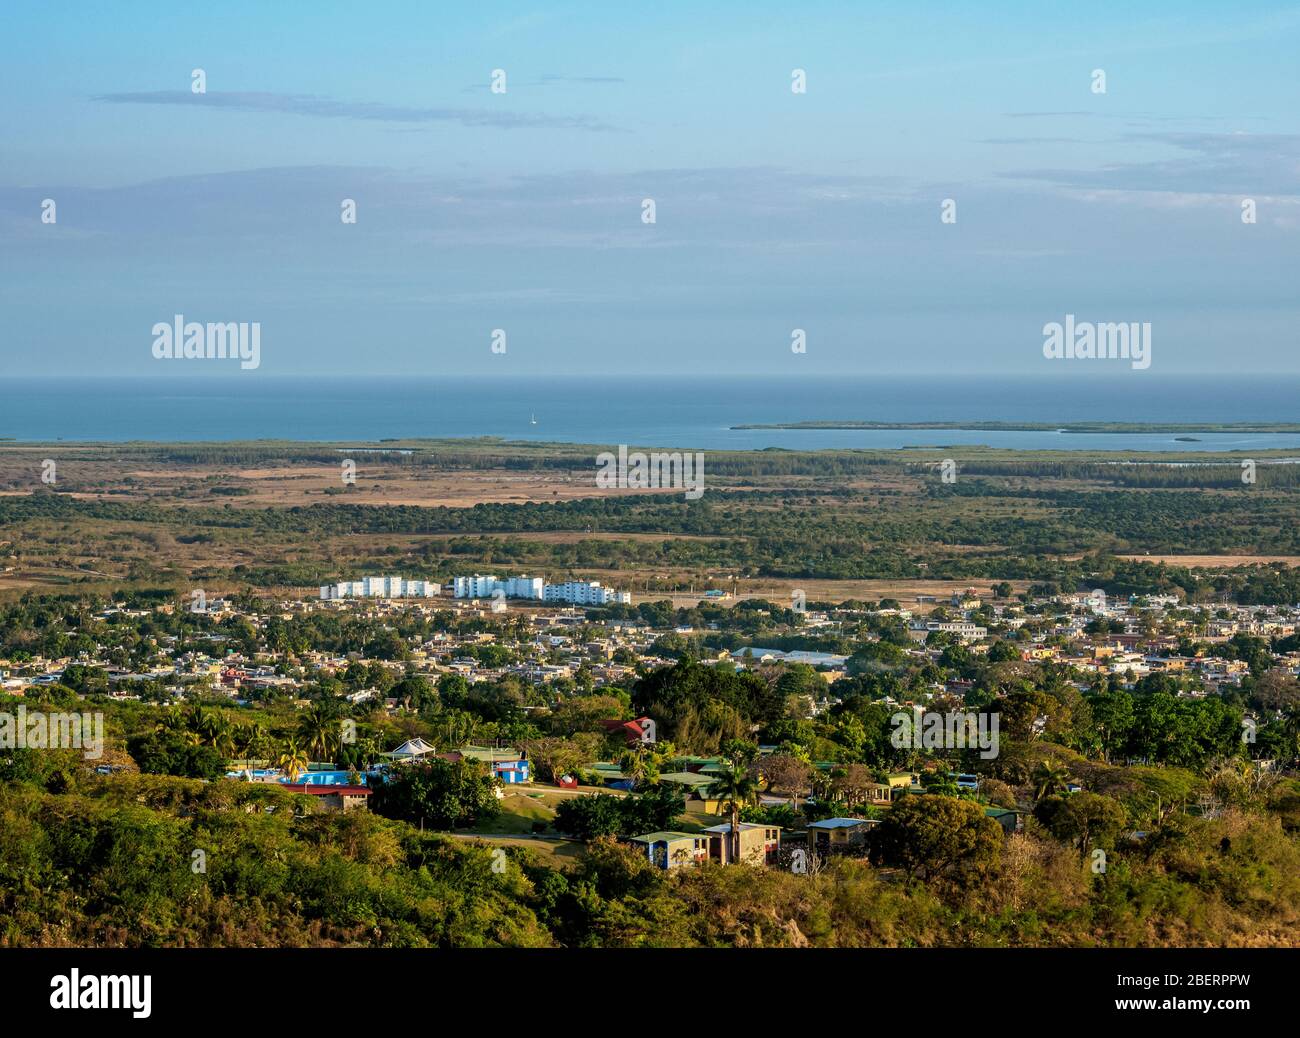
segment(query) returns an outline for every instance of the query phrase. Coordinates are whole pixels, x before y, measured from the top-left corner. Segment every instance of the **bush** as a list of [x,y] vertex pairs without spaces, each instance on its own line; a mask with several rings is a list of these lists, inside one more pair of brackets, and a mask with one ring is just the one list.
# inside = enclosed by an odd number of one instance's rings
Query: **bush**
[[227,760],[212,747],[191,745],[176,733],[159,732],[135,737],[128,741],[128,751],[143,773],[214,780],[224,776],[227,770]]
[[449,761],[436,757],[431,759],[404,765],[396,769],[376,788],[371,800],[371,809],[383,815],[446,830],[474,826],[478,821],[495,817],[501,812],[495,793],[497,782],[478,761],[467,759]]
[[557,830],[586,841],[602,837],[629,836],[670,829],[675,825],[684,809],[684,797],[669,785],[653,786],[644,793],[622,797],[605,794],[571,798],[559,805],[554,823]]

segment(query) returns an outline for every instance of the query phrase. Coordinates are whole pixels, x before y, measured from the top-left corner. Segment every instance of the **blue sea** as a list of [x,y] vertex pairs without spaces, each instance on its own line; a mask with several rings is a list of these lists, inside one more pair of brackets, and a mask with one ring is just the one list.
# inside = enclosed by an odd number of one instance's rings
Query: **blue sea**
[[1087,378],[895,376],[808,377],[720,376],[667,378],[638,376],[288,378],[249,373],[240,376],[114,378],[66,377],[0,377],[0,437],[26,441],[208,441],[278,439],[357,442],[410,437],[477,437],[700,450],[754,449],[887,448],[973,444],[1022,449],[1251,451],[1272,448],[1300,450],[1300,434],[1193,434],[1199,442],[1178,442],[1173,434],[1086,434],[936,430],[736,430],[738,424],[810,421],[1015,421],[1300,422],[1300,376],[1243,377],[1145,376]]

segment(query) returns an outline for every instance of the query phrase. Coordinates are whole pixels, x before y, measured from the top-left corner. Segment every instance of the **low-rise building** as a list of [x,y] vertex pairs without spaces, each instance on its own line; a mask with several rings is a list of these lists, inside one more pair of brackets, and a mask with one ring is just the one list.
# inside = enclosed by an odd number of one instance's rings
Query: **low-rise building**
[[835,851],[841,851],[864,846],[868,833],[873,826],[879,824],[876,820],[836,817],[810,823],[807,828],[809,850],[820,855],[826,855]]
[[702,830],[709,837],[709,858],[724,864],[731,864],[737,861],[750,864],[774,864],[779,857],[781,827],[754,823],[740,823],[738,827],[739,833],[739,857],[736,859],[735,840],[730,822]]
[[668,870],[677,867],[696,865],[709,859],[709,838],[702,835],[668,831],[663,831],[629,838],[628,842],[645,850],[649,860],[660,869]]
[[531,778],[530,763],[519,751],[509,748],[494,748],[469,745],[443,755],[448,759],[470,758],[487,765],[491,774],[505,784],[517,784],[529,782]]
[[368,810],[368,799],[372,792],[367,786],[303,783],[283,783],[282,788],[294,793],[312,795],[326,810],[344,813],[355,810]]

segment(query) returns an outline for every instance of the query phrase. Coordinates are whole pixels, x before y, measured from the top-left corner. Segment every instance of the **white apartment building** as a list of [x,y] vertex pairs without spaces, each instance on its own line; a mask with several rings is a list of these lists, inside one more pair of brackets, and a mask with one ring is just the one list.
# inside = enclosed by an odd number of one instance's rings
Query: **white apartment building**
[[987,637],[987,628],[968,622],[948,621],[930,621],[920,620],[912,623],[909,628],[913,631],[933,632],[935,631],[954,634],[964,641],[982,640]]
[[320,600],[333,600],[364,597],[392,598],[433,597],[440,593],[439,583],[420,580],[409,581],[395,576],[366,577],[361,580],[320,586]]
[[544,585],[543,579],[524,576],[513,577],[502,580],[490,575],[476,575],[471,577],[456,577],[453,581],[453,592],[455,598],[484,598],[493,597],[498,591],[508,598],[535,600],[541,601],[543,597]]
[[545,584],[543,595],[545,601],[584,605],[631,604],[631,593],[603,587],[599,582],[568,581],[562,584]]
[[631,593],[604,587],[598,582],[571,581],[561,584],[547,584],[540,578],[520,576],[502,580],[490,574],[454,578],[452,586],[455,598],[469,599],[494,597],[499,593],[508,598],[582,605],[631,604]]

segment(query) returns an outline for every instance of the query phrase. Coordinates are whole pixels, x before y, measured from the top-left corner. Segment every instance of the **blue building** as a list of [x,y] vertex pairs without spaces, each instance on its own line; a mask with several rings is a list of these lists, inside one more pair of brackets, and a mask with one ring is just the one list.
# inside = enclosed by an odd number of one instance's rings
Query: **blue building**
[[454,752],[461,757],[477,760],[487,765],[493,775],[505,784],[517,784],[531,781],[530,763],[522,752],[509,748],[496,748],[473,746],[465,746]]

